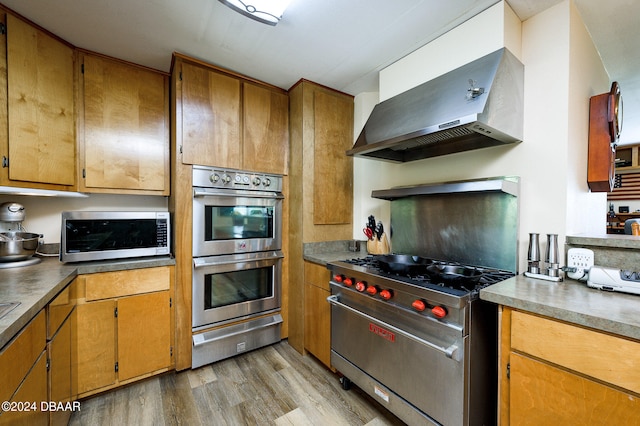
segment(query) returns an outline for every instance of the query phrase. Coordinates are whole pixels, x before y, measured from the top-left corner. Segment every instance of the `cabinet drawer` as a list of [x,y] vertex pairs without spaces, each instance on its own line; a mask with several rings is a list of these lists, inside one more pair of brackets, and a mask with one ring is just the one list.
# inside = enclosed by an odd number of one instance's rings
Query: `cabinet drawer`
[[305,283],[313,285],[329,291],[330,287],[329,280],[330,282],[330,273],[328,269],[324,266],[310,262],[304,262],[304,279]]
[[600,332],[515,311],[512,313],[511,336],[511,345],[513,349],[528,354],[574,371],[635,392],[640,394],[640,342],[617,337]]
[[640,399],[619,390],[521,355],[511,354],[511,362],[510,425],[637,425],[640,417]]
[[138,269],[122,271],[90,274],[84,276],[85,284],[85,299],[88,301],[120,297],[165,290],[169,290],[170,286],[170,267],[159,267],[155,268]]
[[46,342],[46,328],[45,313],[43,309],[4,349],[0,353],[0,376],[2,383],[0,387],[0,401],[8,401],[16,390],[35,362],[45,348]]
[[50,340],[71,312],[76,303],[72,295],[72,286],[76,285],[77,281],[75,280],[57,295],[52,302],[50,302],[47,308],[47,339]]

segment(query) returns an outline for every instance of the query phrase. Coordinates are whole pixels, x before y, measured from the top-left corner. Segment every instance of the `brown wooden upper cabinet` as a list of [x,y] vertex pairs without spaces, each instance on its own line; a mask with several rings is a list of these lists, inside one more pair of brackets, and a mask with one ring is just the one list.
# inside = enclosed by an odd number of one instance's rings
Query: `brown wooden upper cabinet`
[[253,84],[245,82],[243,86],[243,169],[279,174],[288,174],[289,143],[288,120],[288,95],[283,93]]
[[170,188],[169,145],[170,141],[169,126],[169,75],[160,72],[111,58],[82,52],[80,56],[80,91],[81,113],[79,143],[81,177],[79,190],[88,192],[127,193],[155,195],[169,195]]
[[176,100],[176,136],[183,163],[214,166],[268,173],[287,174],[289,153],[288,124],[288,96],[284,90],[244,78],[227,71],[201,63],[195,63],[181,56],[176,56],[173,69],[177,87]]
[[6,60],[6,73],[0,73],[0,86],[7,88],[0,90],[0,97],[6,97],[7,111],[0,114],[0,146],[2,158],[2,168],[0,174],[0,183],[6,185],[68,190],[76,190],[74,88],[74,64],[75,52],[73,47],[11,14],[6,14],[6,42],[0,42],[0,62]]

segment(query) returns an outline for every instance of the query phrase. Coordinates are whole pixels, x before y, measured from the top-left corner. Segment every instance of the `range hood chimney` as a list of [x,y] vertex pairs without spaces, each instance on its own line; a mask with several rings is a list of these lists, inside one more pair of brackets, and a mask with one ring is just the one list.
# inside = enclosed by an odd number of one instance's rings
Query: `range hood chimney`
[[376,105],[356,142],[347,155],[398,162],[404,162],[522,141],[523,132],[523,100],[524,66],[507,48],[503,48],[389,99]]

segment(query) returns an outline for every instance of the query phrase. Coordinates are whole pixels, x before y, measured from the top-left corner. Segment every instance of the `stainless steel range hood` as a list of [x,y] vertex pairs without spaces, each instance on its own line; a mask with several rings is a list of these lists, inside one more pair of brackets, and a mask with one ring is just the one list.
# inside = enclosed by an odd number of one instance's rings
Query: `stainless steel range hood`
[[350,156],[359,156],[398,162],[404,162],[493,146],[521,142],[523,133],[523,100],[524,66],[507,48],[503,48],[376,105],[352,149],[346,152]]

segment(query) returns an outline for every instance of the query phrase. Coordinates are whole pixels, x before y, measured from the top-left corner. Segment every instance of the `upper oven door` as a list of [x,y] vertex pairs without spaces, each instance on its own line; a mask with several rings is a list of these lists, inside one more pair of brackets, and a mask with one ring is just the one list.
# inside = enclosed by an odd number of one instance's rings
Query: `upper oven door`
[[199,188],[194,188],[193,225],[193,257],[275,250],[280,250],[282,246],[282,195],[278,193],[258,191],[218,190]]

